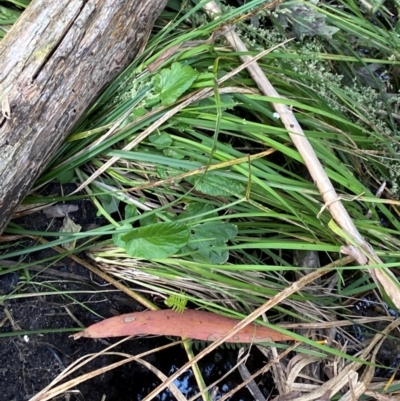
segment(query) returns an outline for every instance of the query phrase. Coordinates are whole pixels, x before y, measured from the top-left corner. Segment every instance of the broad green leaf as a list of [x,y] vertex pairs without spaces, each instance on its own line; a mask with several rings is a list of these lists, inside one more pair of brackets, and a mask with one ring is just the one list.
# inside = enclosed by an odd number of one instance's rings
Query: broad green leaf
[[139,117],[143,116],[147,112],[146,108],[142,106],[138,106],[138,107],[134,109],[132,113],[122,122],[121,127],[122,128],[136,120]]
[[186,156],[180,152],[177,152],[175,149],[171,148],[166,148],[168,149],[163,149],[163,153],[164,155],[172,158],[177,160],[181,160]]
[[152,225],[157,223],[157,215],[153,213],[149,214],[145,214],[141,216],[140,221],[140,226],[143,227]]
[[[126,232],[122,232],[124,233],[117,233],[112,236],[113,242],[117,247],[124,248],[125,250],[126,245],[125,241],[122,240],[122,238],[125,234],[126,236]],[[128,230],[132,230],[133,228],[131,224],[125,223],[120,228],[120,229],[126,231],[128,228]]]
[[14,10],[10,8],[0,5],[0,22],[3,24],[12,24],[18,19],[21,14],[21,11]]
[[164,167],[159,165],[156,165],[156,170],[157,174],[161,180],[167,179],[168,177],[166,171]]
[[115,197],[108,195],[102,194],[104,195],[99,195],[98,198],[101,204],[105,210],[108,214],[111,214],[117,211],[118,212],[120,200]]
[[197,77],[196,71],[188,65],[184,66],[176,62],[171,65],[171,68],[161,70],[159,74],[154,77],[154,87],[160,98],[163,106],[167,106],[172,104],[190,87]]
[[244,185],[238,181],[215,174],[211,173],[206,173],[199,181],[199,177],[188,177],[185,179],[195,186],[196,190],[208,195],[215,196],[230,196],[233,194],[239,194],[243,193],[245,189]]
[[168,122],[178,131],[184,133],[191,130],[193,128],[192,125],[189,124],[185,122],[182,122],[180,118],[176,118],[172,117]]
[[127,254],[135,258],[154,259],[166,258],[171,256],[188,243],[189,235],[189,231],[186,225],[174,222],[172,223],[158,223],[143,227],[132,229],[129,233],[121,235],[120,239],[124,242],[124,247]]
[[163,149],[169,147],[172,143],[173,141],[171,137],[166,133],[160,133],[162,134],[156,133],[154,133],[149,136],[149,141],[153,144],[154,144],[157,149]]
[[[199,107],[199,112],[204,113],[215,113],[216,107],[216,103],[214,95],[213,97],[208,98],[200,100],[196,105]],[[220,95],[220,110],[223,111],[235,108],[233,107],[239,103],[234,101],[234,99],[232,95],[227,94],[224,94]]]
[[221,264],[227,262],[230,253],[224,249],[219,249],[225,246],[228,241],[236,237],[238,230],[237,226],[233,224],[220,222],[207,222],[207,223],[196,225],[198,226],[191,227],[191,232],[188,247],[185,247],[198,252],[193,255],[193,260],[215,264]]
[[[210,214],[207,214],[207,218],[214,217],[218,216],[216,212],[212,213],[208,213],[214,209],[212,205],[207,204],[198,202],[194,203],[190,203],[186,206],[184,210],[179,216],[178,220],[184,219],[191,218],[194,220],[196,220],[196,216],[206,213]],[[203,218],[201,215],[198,219]]]
[[206,80],[207,81],[213,81],[215,77],[215,75],[211,72],[210,72],[206,71],[208,72],[199,73],[197,77],[197,82],[200,81]]
[[136,119],[138,117],[140,117],[146,114],[147,110],[142,106],[137,106],[139,107],[135,108],[131,115],[132,119],[132,121]]
[[125,209],[125,213],[124,215],[125,219],[129,219],[137,216],[137,207],[134,205],[130,204],[126,204]]

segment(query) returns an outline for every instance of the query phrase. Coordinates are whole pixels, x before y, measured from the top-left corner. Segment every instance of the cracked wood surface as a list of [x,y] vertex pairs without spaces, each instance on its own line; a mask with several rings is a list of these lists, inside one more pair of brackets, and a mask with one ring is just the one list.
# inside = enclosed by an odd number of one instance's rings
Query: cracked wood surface
[[56,151],[85,110],[95,101],[101,90],[117,76],[129,64],[145,45],[155,20],[165,6],[168,0],[65,0],[61,1],[45,0],[33,0],[31,4],[0,43],[0,98],[2,109],[0,116],[0,235],[4,230],[14,211],[26,195],[52,155]]

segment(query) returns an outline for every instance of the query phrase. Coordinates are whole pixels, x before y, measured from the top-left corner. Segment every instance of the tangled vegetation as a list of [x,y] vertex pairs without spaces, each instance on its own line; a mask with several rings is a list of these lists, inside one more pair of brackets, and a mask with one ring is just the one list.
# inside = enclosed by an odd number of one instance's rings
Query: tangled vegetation
[[[242,5],[221,4],[223,11],[219,18],[211,19],[202,8],[208,1],[171,1],[159,19],[145,50],[86,113],[68,139],[55,155],[37,183],[38,188],[49,182],[74,183],[80,188],[79,197],[89,197],[108,224],[82,233],[27,232],[11,222],[6,232],[12,234],[49,237],[49,242],[30,249],[3,250],[0,259],[12,259],[44,247],[51,247],[77,241],[68,253],[85,254],[97,268],[129,287],[148,290],[164,299],[169,308],[184,309],[187,305],[243,318],[314,269],[324,266],[330,270],[327,274],[274,304],[268,316],[269,324],[298,322],[314,328],[311,335],[303,332],[303,342],[311,347],[298,352],[324,358],[326,367],[333,358],[345,366],[357,370],[352,364],[377,363],[373,352],[365,353],[351,326],[359,320],[353,307],[364,295],[372,296],[384,319],[395,312],[395,304],[354,259],[342,259],[341,248],[347,240],[331,223],[331,215],[290,136],[271,103],[276,102],[288,105],[302,128],[361,235],[369,242],[384,263],[376,267],[396,271],[400,253],[398,208],[400,192],[399,73],[400,69],[400,41],[396,2],[359,3],[348,0],[330,2],[276,1],[266,4],[260,0],[244,1]],[[229,46],[222,33],[225,26],[233,26],[253,56],[268,48],[275,48],[257,62],[282,99],[263,95],[246,69],[230,74],[242,64],[239,52]],[[45,203],[51,200],[33,193],[25,201],[30,204]],[[366,337],[376,328],[358,323]],[[325,345],[314,341],[327,338],[331,341]],[[400,391],[396,382],[389,391]],[[381,387],[372,386],[365,388],[373,392]]]

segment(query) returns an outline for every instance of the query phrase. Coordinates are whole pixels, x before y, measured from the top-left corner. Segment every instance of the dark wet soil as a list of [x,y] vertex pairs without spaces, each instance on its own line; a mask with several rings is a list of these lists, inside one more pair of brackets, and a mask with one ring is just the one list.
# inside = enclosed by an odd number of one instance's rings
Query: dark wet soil
[[[400,373],[398,369],[400,365],[400,333],[398,329],[394,329],[386,337],[379,349],[376,358],[377,363],[388,368],[379,367],[375,371],[375,376],[380,377],[388,378],[394,375],[398,380],[400,377]],[[397,319],[400,317],[399,313],[376,299],[374,295],[370,295],[363,298],[356,302],[352,309],[358,315],[366,317],[376,317],[389,316]],[[352,334],[361,344],[361,346],[366,346],[372,337],[386,329],[388,325],[388,321],[383,320],[363,325],[355,325],[348,329],[348,332]]]
[[[75,341],[66,332],[7,337],[0,339],[0,380],[1,386],[0,401],[27,400],[45,387],[70,364],[85,355],[98,352],[106,348],[108,343],[116,343],[116,339],[109,341],[96,341],[88,339],[82,339]],[[137,310],[137,306],[125,296],[115,292],[97,294],[73,294],[74,300],[60,296],[43,296],[7,301],[0,307],[0,319],[3,323],[1,333],[9,333],[16,331],[48,330],[74,328],[78,326],[71,315],[85,325],[89,325],[101,319],[94,312],[103,317],[110,317],[117,311],[121,313]],[[104,394],[107,400],[140,400],[160,383],[156,377],[145,368],[135,363],[130,363],[121,367],[103,374],[76,387],[72,399],[92,401],[101,399]],[[234,366],[237,351],[219,350],[201,362],[202,371],[211,383]],[[184,350],[178,345],[169,350],[144,358],[168,375],[175,371],[186,362]],[[115,348],[114,351],[135,355],[152,349],[170,341],[164,338],[136,339],[130,340]],[[71,264],[67,268],[68,273],[81,274],[87,280],[80,282],[65,282],[54,285],[60,289],[69,290],[89,290],[98,289],[81,267]],[[114,356],[101,356],[85,367],[78,370],[78,374],[89,372],[106,366],[121,359]],[[177,383],[184,393],[191,398],[197,391],[192,373],[187,371]],[[241,381],[235,374],[220,384],[218,393],[222,395],[233,388]],[[233,399],[251,399],[248,390],[244,390]],[[175,399],[165,390],[161,399],[166,401]],[[42,287],[36,284],[34,288],[30,287],[26,290],[43,291]],[[6,276],[4,281],[11,282],[17,281],[12,277]],[[254,360],[250,359],[250,365],[254,365]],[[84,306],[90,307],[91,311],[87,310]]]
[[[40,265],[28,270],[18,270],[5,274],[16,266],[19,258],[0,260],[0,333],[10,337],[0,337],[0,401],[26,401],[45,387],[69,365],[83,356],[101,351],[119,339],[96,341],[88,339],[73,340],[70,335],[80,324],[87,326],[114,315],[143,309],[136,302],[95,276],[86,269],[68,258],[55,262],[43,271],[46,264],[43,259],[56,255],[55,251],[47,249],[30,255],[22,261],[27,262],[37,261]],[[140,400],[160,384],[159,380],[143,366],[136,363],[129,363],[98,376],[75,387],[70,394],[70,400],[99,401],[104,396],[107,401]],[[236,364],[237,350],[220,349],[201,361],[200,365],[208,385],[212,383]],[[150,356],[145,359],[167,375],[174,372],[187,361],[184,349],[180,345]],[[169,338],[139,338],[127,341],[116,347],[113,351],[136,355],[170,342]],[[50,219],[42,211],[13,221],[26,229],[57,231],[63,218]],[[83,226],[90,224],[102,224],[89,200],[71,202],[79,206],[79,210],[69,215],[74,221]],[[88,365],[81,368],[71,378],[106,366],[122,358],[108,355],[98,357]],[[191,372],[186,372],[176,383],[185,395],[190,398],[198,392]],[[236,372],[222,381],[215,390],[216,399],[229,391],[242,381]],[[0,248],[0,258],[7,258],[7,252],[37,244],[33,240],[23,238]],[[260,368],[266,359],[255,351],[248,360],[247,366],[251,371]],[[264,376],[258,383],[266,396],[273,386],[270,377]],[[253,400],[247,389],[242,389],[231,400]],[[167,389],[157,399],[165,401],[174,399]],[[48,187],[44,192],[53,193],[57,186]],[[60,295],[49,295],[57,290],[66,292]]]

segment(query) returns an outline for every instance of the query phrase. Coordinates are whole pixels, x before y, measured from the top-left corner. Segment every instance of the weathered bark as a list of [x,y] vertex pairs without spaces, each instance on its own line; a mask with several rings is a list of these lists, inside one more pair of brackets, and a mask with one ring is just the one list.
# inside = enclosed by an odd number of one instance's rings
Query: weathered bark
[[95,100],[102,88],[116,77],[133,59],[144,46],[156,18],[168,0],[34,0],[0,44],[0,96],[2,111],[0,118],[0,235],[3,231],[15,210],[25,196],[53,153],[59,146],[82,114]]

